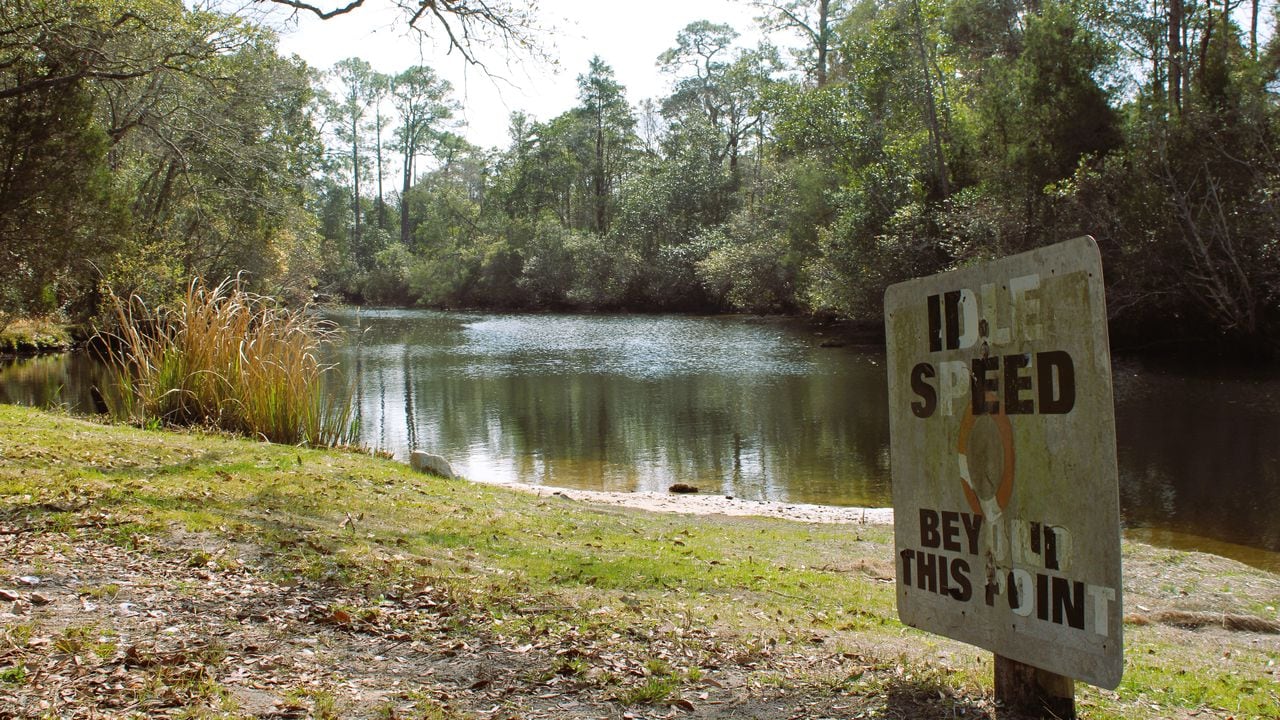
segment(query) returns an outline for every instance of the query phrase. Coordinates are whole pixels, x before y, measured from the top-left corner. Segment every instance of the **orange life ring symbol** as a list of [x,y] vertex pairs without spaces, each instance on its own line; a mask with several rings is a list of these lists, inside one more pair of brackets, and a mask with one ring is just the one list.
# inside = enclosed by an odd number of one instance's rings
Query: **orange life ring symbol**
[[[991,415],[996,425],[1003,448],[1003,467],[1000,482],[994,498],[998,507],[1003,512],[1012,497],[1015,466],[1015,455],[1011,423],[1001,404],[999,412]],[[967,447],[970,435],[976,420],[970,403],[960,425],[957,447],[959,467],[963,491],[970,507],[976,515],[985,516],[981,501],[974,488],[968,466]],[[988,400],[996,399],[989,393]]]

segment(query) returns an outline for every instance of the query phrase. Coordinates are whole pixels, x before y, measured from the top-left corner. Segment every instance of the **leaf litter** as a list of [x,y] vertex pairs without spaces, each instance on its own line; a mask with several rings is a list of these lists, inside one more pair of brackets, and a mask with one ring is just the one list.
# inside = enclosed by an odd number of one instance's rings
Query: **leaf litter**
[[[893,683],[909,675],[902,666],[848,653],[823,653],[820,646],[763,641],[754,646],[721,636],[715,629],[666,624],[620,627],[611,632],[565,624],[550,633],[504,632],[504,623],[473,603],[459,601],[457,588],[415,582],[383,587],[375,600],[337,582],[272,578],[269,568],[249,562],[227,548],[211,551],[189,533],[139,540],[141,548],[127,549],[92,531],[35,530],[0,535],[0,557],[19,559],[5,567],[6,605],[0,607],[0,718],[207,717],[680,718],[991,717],[989,697],[958,698],[945,691],[895,692]],[[803,689],[797,681],[817,673],[857,679],[848,688]],[[529,598],[525,610],[536,615],[547,610],[545,598]],[[36,587],[48,602],[32,603]]]

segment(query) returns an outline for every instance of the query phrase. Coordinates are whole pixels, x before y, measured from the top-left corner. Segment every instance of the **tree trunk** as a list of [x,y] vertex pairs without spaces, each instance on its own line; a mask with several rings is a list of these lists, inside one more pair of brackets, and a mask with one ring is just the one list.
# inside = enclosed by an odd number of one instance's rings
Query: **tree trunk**
[[1182,9],[1181,33],[1181,47],[1182,51],[1181,62],[1181,91],[1179,97],[1179,112],[1184,107],[1182,99],[1191,96],[1191,73],[1188,67],[1186,49],[1191,46],[1191,23],[1187,21],[1185,2]]
[[383,128],[380,107],[376,108],[376,130],[377,134],[376,143],[376,153],[378,197],[377,199],[378,217],[378,227],[384,231],[386,227],[385,206],[383,186],[384,171],[382,158],[381,135]]
[[1258,30],[1260,7],[1260,0],[1252,0],[1251,8],[1250,41],[1251,56],[1255,63],[1258,59]]
[[595,229],[599,234],[607,231],[606,223],[607,185],[604,171],[605,141],[603,127],[603,118],[598,115],[597,122],[595,144],[595,169],[593,181],[593,193],[595,197],[594,219]]
[[830,39],[829,0],[819,0],[819,12],[818,29],[816,41],[816,63],[815,78],[818,89],[827,85],[828,75],[828,58]]
[[360,178],[358,140],[358,123],[353,114],[352,125],[352,138],[353,188],[352,206],[353,210],[353,246],[357,257],[363,257],[365,249],[362,242],[361,231],[360,192]]
[[408,195],[411,187],[413,172],[413,157],[415,153],[411,143],[407,143],[403,161],[402,184],[400,203],[400,243],[407,248],[411,247],[410,242]]
[[923,20],[918,0],[912,4],[915,28],[915,41],[920,59],[926,94],[926,114],[934,157],[935,171],[938,175],[939,189],[944,199],[950,195],[950,189],[941,137],[941,131],[938,117],[929,56],[925,46],[923,34]]
[[[1151,57],[1151,90],[1153,101],[1158,102],[1163,98],[1166,90],[1166,80],[1164,74],[1164,58],[1161,52],[1164,43],[1158,30],[1150,37]],[[1163,4],[1160,0],[1153,0],[1152,5],[1153,17],[1158,16]]]
[[1183,0],[1168,0],[1168,98],[1173,111],[1180,114],[1182,109],[1183,50],[1182,39]]

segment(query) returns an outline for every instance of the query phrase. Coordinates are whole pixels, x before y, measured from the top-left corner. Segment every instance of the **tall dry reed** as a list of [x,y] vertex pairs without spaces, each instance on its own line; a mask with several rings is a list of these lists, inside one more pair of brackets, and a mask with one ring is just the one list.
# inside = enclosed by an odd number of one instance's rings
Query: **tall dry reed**
[[136,421],[180,425],[206,425],[279,443],[331,446],[351,444],[357,438],[350,391],[325,391],[324,376],[335,368],[320,360],[320,346],[337,338],[337,326],[316,317],[311,311],[286,309],[273,299],[245,291],[238,280],[229,279],[210,289],[202,280],[194,280],[175,307],[150,307],[136,295],[125,301],[112,294],[117,330],[102,333],[113,350],[109,355],[117,388],[106,396],[116,415]]

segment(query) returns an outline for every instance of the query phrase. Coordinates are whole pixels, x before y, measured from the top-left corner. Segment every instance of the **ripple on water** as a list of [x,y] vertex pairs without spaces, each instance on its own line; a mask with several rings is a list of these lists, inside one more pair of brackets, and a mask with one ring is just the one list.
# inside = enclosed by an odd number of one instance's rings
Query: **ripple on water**
[[761,325],[745,322],[709,323],[705,318],[610,316],[498,316],[465,323],[463,343],[455,350],[465,373],[475,375],[500,375],[515,372],[613,375],[642,380],[684,375],[783,376],[811,374],[816,368],[810,356],[811,347],[796,337],[779,332],[762,331]]

